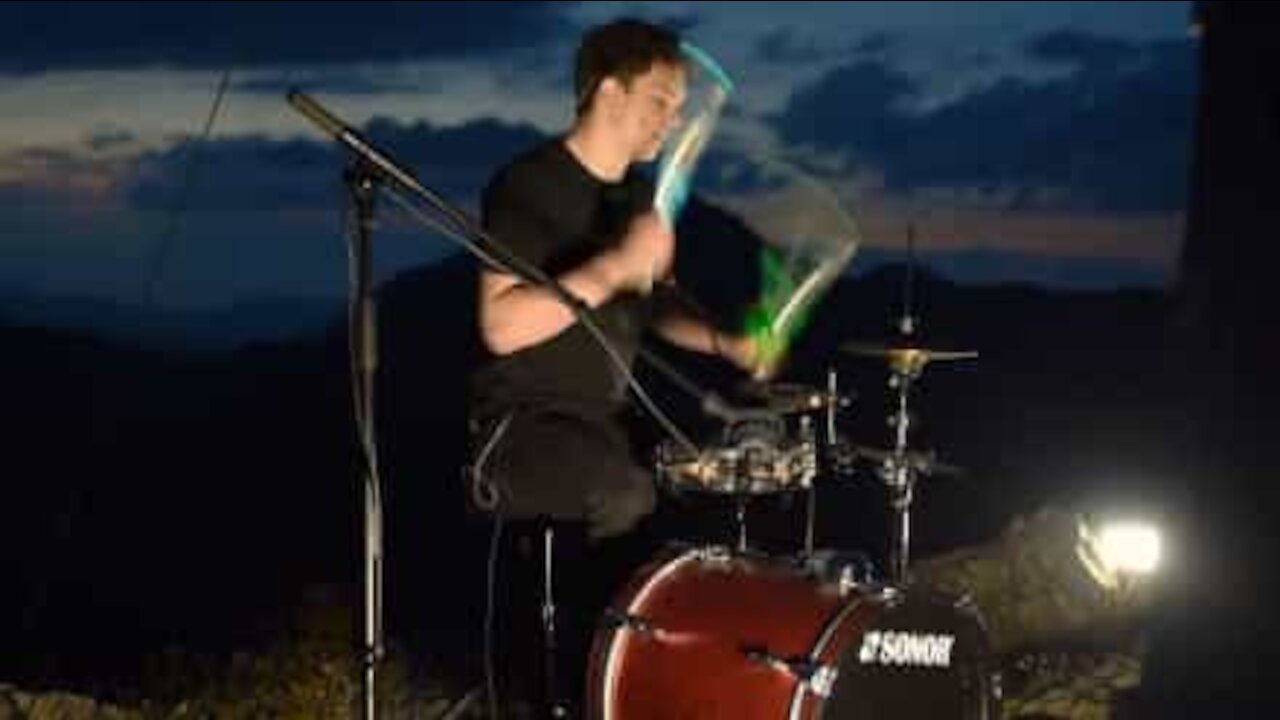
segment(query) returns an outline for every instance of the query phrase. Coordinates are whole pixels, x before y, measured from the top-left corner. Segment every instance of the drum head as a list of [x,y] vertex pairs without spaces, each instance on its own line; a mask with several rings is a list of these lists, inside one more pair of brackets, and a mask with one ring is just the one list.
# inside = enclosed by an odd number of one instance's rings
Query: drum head
[[841,651],[836,682],[829,697],[822,704],[821,718],[877,718],[974,720],[997,717],[991,676],[988,668],[986,635],[978,615],[950,598],[920,592],[921,596],[908,593],[885,607],[865,624]]

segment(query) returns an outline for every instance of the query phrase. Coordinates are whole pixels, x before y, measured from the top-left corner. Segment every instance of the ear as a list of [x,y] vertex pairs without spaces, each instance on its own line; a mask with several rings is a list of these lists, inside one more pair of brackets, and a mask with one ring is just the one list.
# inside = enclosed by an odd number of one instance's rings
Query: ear
[[597,94],[598,98],[612,99],[619,97],[623,94],[625,89],[622,84],[616,77],[609,76],[602,79],[598,85]]

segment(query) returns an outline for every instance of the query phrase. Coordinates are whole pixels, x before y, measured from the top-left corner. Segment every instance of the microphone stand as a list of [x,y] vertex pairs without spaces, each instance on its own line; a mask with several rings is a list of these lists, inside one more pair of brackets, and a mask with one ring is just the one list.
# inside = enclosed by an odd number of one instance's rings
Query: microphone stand
[[[463,245],[466,250],[496,270],[515,275],[531,285],[542,287],[570,309],[580,323],[590,331],[615,361],[618,357],[590,316],[590,308],[536,266],[525,261],[489,235],[463,212],[446,202],[306,94],[293,89],[285,96],[293,108],[358,157],[347,174],[357,215],[357,274],[356,305],[352,331],[356,381],[356,407],[364,465],[365,585],[365,618],[363,696],[363,720],[375,720],[377,713],[375,692],[378,666],[384,655],[382,605],[384,576],[382,561],[382,508],[373,418],[374,376],[377,364],[375,308],[372,291],[372,194],[379,184],[416,218]],[[651,352],[641,348],[640,356],[681,388],[700,400],[702,411],[732,423],[743,416],[714,393],[701,389]],[[423,200],[445,219],[442,224],[419,213],[396,190],[407,191]],[[667,430],[696,454],[699,449],[651,405],[648,409],[667,424]],[[647,402],[647,398],[625,365],[621,367],[634,391]]]
[[363,717],[372,720],[376,717],[376,695],[377,669],[385,654],[382,593],[383,567],[383,521],[380,478],[376,440],[374,400],[375,377],[378,366],[376,312],[372,276],[372,237],[376,173],[365,161],[356,159],[344,173],[355,211],[354,256],[356,262],[355,287],[350,323],[354,399],[364,478],[363,484],[364,576],[365,581],[363,671]]

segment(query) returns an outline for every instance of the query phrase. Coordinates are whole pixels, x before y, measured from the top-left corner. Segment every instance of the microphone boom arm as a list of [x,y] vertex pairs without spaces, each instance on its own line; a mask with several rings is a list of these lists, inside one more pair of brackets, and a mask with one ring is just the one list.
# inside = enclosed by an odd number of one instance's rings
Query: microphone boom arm
[[[440,230],[496,270],[517,276],[527,283],[544,288],[572,311],[578,321],[587,328],[626,377],[629,385],[654,416],[677,441],[696,452],[697,446],[654,406],[629,369],[590,316],[590,308],[538,267],[524,260],[490,235],[474,220],[423,185],[411,174],[307,95],[292,89],[287,95],[288,103],[331,137],[354,152],[393,186],[419,197],[448,221],[449,227],[443,227],[424,216],[395,192],[390,195],[417,219]],[[699,400],[701,409],[709,415],[731,421],[739,415],[714,393],[702,389],[653,353],[642,348],[639,356],[683,390]]]

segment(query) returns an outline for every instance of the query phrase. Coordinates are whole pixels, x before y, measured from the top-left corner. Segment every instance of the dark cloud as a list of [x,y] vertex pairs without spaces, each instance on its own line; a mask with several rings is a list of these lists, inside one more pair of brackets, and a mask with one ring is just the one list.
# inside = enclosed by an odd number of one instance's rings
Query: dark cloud
[[[342,202],[340,174],[347,160],[346,151],[334,143],[316,139],[275,140],[252,136],[193,143],[140,157],[127,192],[130,204],[137,209],[166,210],[177,205],[189,172],[192,178],[184,205],[193,211],[314,210]],[[439,127],[423,122],[407,125],[384,119],[375,119],[361,131],[367,140],[447,200],[464,203],[476,196],[488,177],[500,163],[544,137],[529,125],[509,125],[489,118],[454,127]]]
[[854,162],[867,162],[883,172],[889,189],[908,190],[923,187],[960,187],[1014,190],[1015,197],[1037,197],[1045,187],[1067,188],[1082,206],[1111,211],[1166,211],[1184,208],[1195,96],[1197,89],[1193,45],[1181,42],[1158,42],[1132,47],[1086,36],[1057,33],[1031,43],[1038,56],[1073,62],[1076,70],[1059,79],[1035,82],[1010,77],[923,115],[905,109],[906,102],[919,96],[921,89],[903,74],[881,63],[865,62],[839,68],[795,93],[775,121],[782,136],[792,142],[842,154]]
[[[350,153],[321,137],[281,140],[247,136],[194,142],[129,158],[104,159],[86,152],[34,147],[6,157],[42,170],[0,185],[0,217],[5,217],[4,238],[15,247],[15,262],[0,267],[0,285],[46,291],[58,287],[93,288],[95,292],[141,295],[152,264],[162,257],[155,296],[163,303],[221,303],[232,299],[278,295],[331,295],[342,291],[347,274],[341,220],[349,215],[350,200],[341,178]],[[532,127],[487,120],[449,127],[374,120],[361,133],[445,200],[474,216],[478,192],[499,163],[545,137]],[[458,247],[414,222],[385,198],[379,197],[375,272],[379,281],[405,268],[436,261]]]
[[387,93],[430,93],[438,91],[440,87],[424,82],[409,82],[397,79],[393,79],[374,73],[334,68],[330,70],[302,73],[274,73],[262,75],[235,83],[236,89],[254,94],[283,95],[293,89],[304,88],[307,92],[360,96]]
[[419,58],[449,58],[533,47],[576,28],[567,15],[569,3],[543,2],[216,2],[0,2],[0,73],[31,73],[55,70],[157,66],[200,68],[242,67],[294,63],[338,63],[369,60],[405,60]]
[[112,128],[99,130],[91,134],[86,141],[87,146],[94,151],[101,151],[130,145],[136,142],[138,138],[132,131]]
[[891,50],[896,45],[896,39],[891,34],[884,32],[879,32],[868,35],[859,40],[852,46],[851,51],[856,54],[873,55],[883,54]]
[[780,28],[763,36],[755,43],[754,52],[757,58],[766,63],[785,65],[810,63],[823,59],[825,54],[814,40],[801,37],[788,28]]
[[[1083,258],[1024,253],[1006,250],[979,249],[954,251],[928,251],[919,254],[914,260],[929,270],[955,282],[966,284],[996,284],[1007,283],[1030,284],[1081,291],[1109,291],[1123,288],[1162,287],[1168,280],[1168,270],[1154,263],[1118,258]],[[860,251],[853,267],[855,274],[865,274],[889,264],[903,264],[909,259],[902,252],[871,247]]]
[[[0,183],[0,216],[9,217],[16,212],[31,210],[42,213],[48,208],[84,208],[90,205],[98,206],[114,201],[116,180],[126,171],[131,162],[130,158],[104,158],[89,152],[62,147],[32,146],[0,156],[0,164],[19,171]],[[86,144],[93,145],[93,136],[86,139]],[[116,140],[109,140],[109,146]]]
[[1033,39],[1026,47],[1026,54],[1035,59],[1050,62],[1061,62],[1097,70],[1114,69],[1142,55],[1141,47],[1133,43],[1117,39],[1100,37],[1065,29],[1044,34]]
[[695,12],[686,12],[682,14],[659,14],[646,20],[668,28],[686,37],[692,34],[694,30],[705,22],[705,15]]
[[819,147],[855,150],[874,149],[878,158],[898,155],[912,134],[897,106],[917,90],[908,76],[877,62],[862,61],[835,69],[811,85],[798,89],[790,98],[782,114],[777,120],[781,134],[786,139]]
[[778,65],[799,65],[828,62],[844,57],[864,59],[884,58],[895,50],[899,40],[889,32],[879,32],[869,34],[850,43],[842,43],[838,45],[826,45],[811,37],[806,37],[789,28],[778,28],[758,38],[753,47],[755,58],[763,62]]

